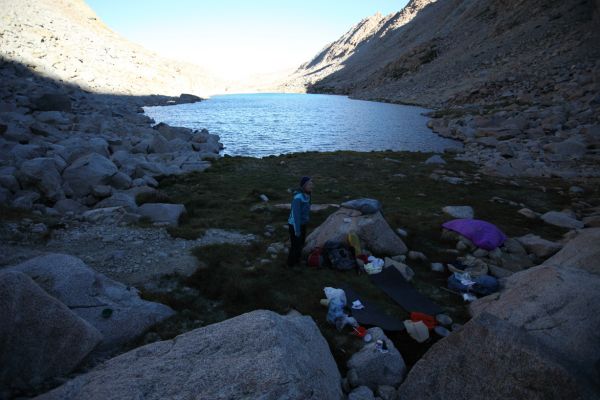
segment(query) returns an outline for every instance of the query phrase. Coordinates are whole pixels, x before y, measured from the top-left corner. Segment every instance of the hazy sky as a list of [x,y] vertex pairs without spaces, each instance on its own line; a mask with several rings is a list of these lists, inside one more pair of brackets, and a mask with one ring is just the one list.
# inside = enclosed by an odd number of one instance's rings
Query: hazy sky
[[379,11],[384,15],[401,10],[409,0],[295,0],[213,0],[209,1],[179,0],[85,0],[88,4],[110,28],[130,40],[150,49],[170,57],[190,61],[208,68],[227,78],[241,78],[254,73],[269,73],[295,68],[312,57],[328,43],[334,41],[360,20]]

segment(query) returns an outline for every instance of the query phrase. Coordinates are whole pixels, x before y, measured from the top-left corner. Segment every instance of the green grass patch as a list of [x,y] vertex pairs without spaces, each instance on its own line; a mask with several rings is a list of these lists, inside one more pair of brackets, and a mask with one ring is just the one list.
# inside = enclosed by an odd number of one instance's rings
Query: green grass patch
[[[318,153],[300,153],[263,158],[225,157],[218,160],[205,172],[167,178],[160,181],[160,188],[172,201],[185,204],[188,216],[179,227],[170,229],[171,235],[191,239],[197,238],[208,228],[231,229],[256,234],[261,240],[250,246],[218,245],[198,248],[194,254],[208,267],[198,271],[183,284],[198,289],[205,299],[219,303],[218,307],[209,309],[192,299],[174,305],[179,310],[193,314],[194,318],[212,322],[256,309],[268,309],[283,313],[293,309],[313,317],[328,342],[341,368],[360,342],[346,333],[339,333],[325,321],[326,309],[319,304],[325,286],[339,287],[347,284],[391,314],[403,319],[408,315],[369,281],[367,275],[323,269],[288,270],[285,266],[285,254],[279,254],[273,259],[265,252],[270,243],[287,242],[287,211],[273,207],[278,203],[288,203],[301,176],[311,175],[315,183],[313,203],[340,203],[350,199],[365,197],[376,198],[382,202],[384,215],[392,228],[404,228],[410,233],[406,243],[410,249],[425,252],[432,262],[451,262],[456,257],[445,250],[454,248],[455,244],[441,241],[441,224],[449,219],[441,210],[446,205],[470,205],[475,209],[476,217],[496,224],[509,236],[518,236],[533,232],[549,239],[560,237],[566,231],[524,217],[517,213],[519,207],[491,202],[492,196],[527,205],[538,212],[563,209],[571,204],[569,196],[560,193],[569,186],[560,180],[519,180],[517,187],[514,181],[478,175],[476,167],[469,163],[450,160],[443,168],[450,174],[463,177],[470,185],[454,185],[432,180],[429,176],[438,167],[423,164],[430,154],[387,151],[366,153],[350,152]],[[416,273],[415,286],[443,307],[455,321],[465,323],[469,315],[460,297],[443,290],[448,275],[432,272],[428,264],[409,263]],[[402,353],[408,365],[414,364],[432,343],[419,345],[403,333],[390,335]],[[322,223],[333,210],[312,214],[309,232]],[[267,224],[275,229],[269,238],[264,235]],[[271,200],[265,204],[258,197],[263,193]]]

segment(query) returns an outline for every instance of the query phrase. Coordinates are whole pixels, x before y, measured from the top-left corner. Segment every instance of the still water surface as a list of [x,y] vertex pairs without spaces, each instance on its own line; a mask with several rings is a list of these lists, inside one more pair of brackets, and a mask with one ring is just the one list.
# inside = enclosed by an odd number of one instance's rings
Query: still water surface
[[426,127],[427,118],[421,114],[429,110],[417,107],[349,99],[343,96],[312,94],[239,94],[215,96],[199,103],[160,107],[145,107],[146,114],[156,121],[196,129],[207,128],[210,133],[219,134],[225,147],[224,154],[260,157],[292,152],[349,150],[360,151],[383,150],[398,150],[440,152],[449,147],[461,147],[458,142],[439,137]]

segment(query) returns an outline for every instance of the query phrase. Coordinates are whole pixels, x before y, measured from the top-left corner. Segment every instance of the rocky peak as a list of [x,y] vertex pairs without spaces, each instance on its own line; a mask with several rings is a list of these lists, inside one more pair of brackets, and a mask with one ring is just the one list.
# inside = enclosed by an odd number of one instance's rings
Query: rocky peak
[[43,76],[59,81],[75,84],[87,90],[108,93],[131,94],[177,94],[190,91],[202,95],[213,93],[221,84],[198,66],[166,59],[127,40],[109,29],[92,10],[81,0],[3,0],[0,12],[0,36],[2,40],[0,55],[2,59],[26,65]]

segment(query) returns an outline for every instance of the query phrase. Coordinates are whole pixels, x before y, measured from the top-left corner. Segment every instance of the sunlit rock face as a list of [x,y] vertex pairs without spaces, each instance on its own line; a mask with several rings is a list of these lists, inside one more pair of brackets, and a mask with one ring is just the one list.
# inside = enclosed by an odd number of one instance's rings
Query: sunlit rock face
[[0,35],[2,39],[0,57],[26,65],[42,75],[56,80],[75,84],[85,89],[105,93],[130,94],[154,94],[177,95],[184,92],[206,95],[220,91],[220,83],[198,66],[166,59],[127,40],[110,30],[82,0],[3,0],[0,9]]

